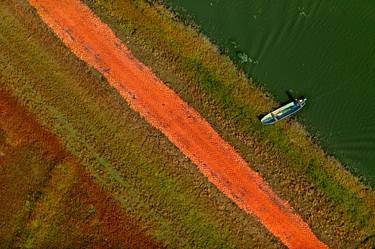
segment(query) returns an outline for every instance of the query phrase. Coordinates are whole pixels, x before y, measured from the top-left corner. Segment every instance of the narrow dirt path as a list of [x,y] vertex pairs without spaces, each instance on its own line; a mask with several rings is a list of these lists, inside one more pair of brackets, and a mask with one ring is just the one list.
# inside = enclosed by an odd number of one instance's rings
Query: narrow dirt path
[[248,213],[256,216],[262,224],[286,245],[291,248],[327,248],[327,246],[318,240],[307,225],[292,209],[287,203],[274,194],[270,188],[256,172],[251,169],[229,144],[225,142],[199,114],[185,103],[180,97],[167,87],[146,67],[132,56],[131,52],[119,41],[108,26],[102,23],[88,8],[77,0],[28,0],[35,7],[42,18],[73,52],[104,75],[112,86],[123,96],[133,109],[141,114],[150,124],[158,129],[189,158],[208,179],[240,207]]

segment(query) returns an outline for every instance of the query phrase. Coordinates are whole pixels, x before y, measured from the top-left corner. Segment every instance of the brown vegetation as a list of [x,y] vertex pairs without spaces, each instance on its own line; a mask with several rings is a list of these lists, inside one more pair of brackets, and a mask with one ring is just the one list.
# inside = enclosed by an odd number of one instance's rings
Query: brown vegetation
[[64,158],[64,154],[61,150],[56,140],[45,131],[37,125],[33,119],[23,108],[19,107],[16,101],[3,91],[0,91],[0,129],[2,136],[0,147],[0,181],[1,185],[0,194],[0,244],[11,244],[22,231],[26,220],[32,205],[41,194],[40,189],[49,179],[49,173],[56,163]]
[[[212,185],[182,153],[157,130],[151,127],[136,113],[132,111],[123,99],[98,73],[71,53],[40,19],[35,10],[24,0],[0,0],[0,83],[25,106],[39,122],[57,137],[66,151],[75,156],[100,186],[108,191],[151,237],[172,248],[283,248],[282,244],[251,216],[242,211]],[[273,104],[251,82],[236,71],[230,61],[222,57],[209,42],[195,31],[182,25],[167,11],[162,7],[143,0],[84,0],[129,46],[132,52],[162,78],[164,82],[204,116],[217,131],[239,151],[249,164],[264,177],[278,195],[289,202],[309,225],[317,236],[333,248],[352,248],[356,245],[373,245],[373,238],[369,238],[374,224],[367,193],[349,177],[343,176],[341,168],[334,167],[327,173],[326,169],[332,166],[323,159],[321,151],[312,146],[297,122],[290,120],[274,127],[262,128],[255,117]],[[78,212],[63,205],[71,206],[62,193],[70,193],[77,174],[71,161],[64,164],[58,164],[51,173],[52,177],[38,202],[41,212],[35,212],[25,230],[20,230],[23,235],[21,241],[27,241],[29,246],[50,245],[58,243],[55,235],[64,230],[65,241],[85,242],[95,238],[98,224],[94,219],[92,229],[94,237],[81,228],[87,225],[73,225],[69,220],[73,213],[93,218],[94,208],[90,205]],[[0,130],[0,143],[9,139]],[[33,208],[33,202],[29,202],[25,212]],[[42,210],[60,210],[56,212],[46,212]],[[354,184],[348,190],[346,183]],[[294,145],[300,145],[302,152]],[[47,205],[60,208],[51,209]]]
[[[4,22],[0,22],[0,72],[1,84],[25,106],[39,122],[56,136],[67,151],[78,159],[101,186],[108,190],[127,212],[138,221],[149,235],[172,248],[283,248],[282,244],[253,217],[248,215],[240,209],[208,181],[186,157],[156,129],[151,126],[128,106],[121,96],[94,70],[85,63],[77,59],[54,35],[42,21],[30,5],[25,0],[6,0],[0,3],[0,15]],[[52,242],[54,229],[44,225],[45,229],[37,229],[39,238],[48,231]],[[39,228],[40,219],[35,219],[30,228]],[[33,241],[31,236],[28,243]]]
[[218,135],[200,115],[190,108],[175,94],[170,90],[144,66],[134,58],[129,51],[113,34],[110,30],[91,14],[88,9],[77,1],[62,1],[58,3],[51,1],[30,1],[37,9],[42,17],[66,44],[79,56],[103,74],[136,111],[140,112],[151,124],[163,132],[176,146],[196,164],[201,172],[213,183],[239,206],[249,213],[255,214],[264,225],[285,244],[292,248],[317,248],[326,247],[312,233],[306,224],[292,210],[289,205],[278,198],[256,172],[252,171],[233,149],[230,145],[221,139]]
[[62,149],[55,137],[39,125],[26,109],[20,106],[18,102],[6,92],[0,89],[0,197],[0,242],[1,248],[25,247],[40,248],[64,248],[71,246],[90,248],[160,248],[148,236],[144,234],[135,220],[125,214],[117,202],[93,180],[91,176],[69,155]]
[[204,116],[221,136],[231,143],[253,168],[263,176],[277,194],[289,202],[309,225],[317,236],[333,248],[351,248],[373,234],[375,226],[374,212],[375,208],[375,192],[364,186],[335,160],[324,153],[296,120],[292,119],[277,124],[271,127],[262,126],[257,117],[277,106],[267,93],[235,68],[232,62],[215,47],[206,37],[199,33],[199,29],[184,24],[182,20],[155,1],[105,0],[84,0],[90,7],[127,45],[135,55],[139,59],[180,96]]

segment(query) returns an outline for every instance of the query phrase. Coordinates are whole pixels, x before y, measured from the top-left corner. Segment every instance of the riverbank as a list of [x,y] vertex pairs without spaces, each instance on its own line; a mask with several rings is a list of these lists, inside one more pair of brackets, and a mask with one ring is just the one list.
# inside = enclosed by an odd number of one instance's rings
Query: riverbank
[[74,54],[101,73],[107,80],[109,85],[113,87],[132,109],[143,117],[147,123],[158,130],[187,157],[196,165],[199,170],[219,191],[223,193],[239,207],[250,215],[254,216],[276,237],[289,248],[328,248],[311,231],[307,224],[294,211],[284,200],[280,199],[264,181],[234,150],[227,142],[223,140],[201,116],[170,89],[132,55],[127,47],[118,40],[109,27],[100,21],[91,11],[88,7],[75,0],[66,0],[59,3],[49,0],[39,2],[29,1],[36,9],[43,20]]
[[[154,247],[171,248],[283,248],[282,244],[252,216],[247,215],[215,187],[198,171],[196,166],[188,159],[162,134],[131,109],[124,99],[117,93],[99,73],[80,60],[57,38],[29,4],[23,0],[6,0],[0,3],[0,44],[0,88],[15,99],[29,114],[19,114],[31,116],[36,123],[51,134],[70,158],[74,158],[93,183],[82,179],[71,164],[60,164],[61,160],[52,160],[51,165],[59,165],[49,175],[40,170],[48,161],[43,158],[49,154],[43,150],[43,144],[49,141],[47,136],[25,130],[19,125],[31,123],[24,119],[14,120],[7,118],[1,119],[14,131],[24,135],[33,134],[40,143],[32,142],[30,148],[26,142],[14,139],[22,143],[11,153],[3,149],[3,143],[15,144],[0,128],[0,169],[6,169],[9,164],[16,174],[2,174],[2,183],[6,184],[4,199],[13,206],[4,205],[0,211],[0,234],[0,244],[10,247],[34,248],[59,247],[90,247],[90,242],[98,245],[119,247],[146,246],[149,241]],[[37,181],[42,177],[44,182],[39,186],[22,191],[13,183]],[[123,228],[123,221],[131,231],[117,230],[117,224]],[[6,194],[7,190],[16,191],[18,195]],[[91,184],[94,189],[85,187],[84,182]],[[119,214],[110,202],[118,205]],[[120,237],[128,242],[123,243],[115,237]],[[98,184],[99,192],[95,190],[94,182]],[[108,209],[103,210],[103,201]],[[121,218],[120,224],[113,221]],[[95,206],[97,200],[101,205]]]
[[[35,10],[24,0],[6,0],[0,3],[0,49],[0,87],[15,98],[41,126],[53,135],[67,154],[77,160],[104,192],[93,192],[99,201],[115,200],[126,220],[132,220],[140,234],[129,237],[130,245],[146,238],[163,247],[180,248],[283,248],[282,244],[274,237],[252,216],[246,214],[214,187],[178,149],[134,112],[102,76],[72,54],[40,19]],[[263,176],[282,199],[287,200],[309,225],[319,238],[333,248],[353,248],[364,240],[370,248],[372,242],[365,239],[374,232],[373,192],[362,185],[333,160],[328,158],[315,146],[299,124],[292,120],[267,128],[260,125],[256,115],[267,111],[277,104],[235,69],[232,63],[193,28],[185,27],[162,6],[150,4],[144,1],[87,1],[94,11],[115,30],[117,34],[131,49],[134,54],[146,64],[175,91],[209,121],[225,140],[230,142],[248,163]],[[77,222],[85,229],[84,236],[75,237],[77,245],[87,244],[87,238],[97,238],[100,227],[90,204],[70,203],[70,187],[79,185],[81,181],[68,177],[75,174],[70,165],[57,167],[52,176],[39,171],[38,162],[43,166],[47,161],[36,155],[43,154],[43,144],[48,140],[44,134],[40,139],[42,146],[32,143],[30,148],[18,147],[25,158],[9,154],[14,170],[22,172],[24,166],[33,165],[33,173],[43,178],[43,186],[14,197],[19,202],[14,214],[7,209],[0,215],[7,218],[11,213],[17,223],[15,227],[9,221],[10,229],[1,230],[10,241],[17,238],[16,245],[33,248],[65,241],[69,246],[70,238],[67,234],[78,235],[66,222],[76,218],[76,208],[82,208],[82,216],[89,224]],[[4,182],[23,182],[30,178],[29,174],[16,174],[16,181],[4,174]],[[3,142],[11,141],[0,131],[0,165],[4,157]],[[19,129],[18,122],[9,121],[12,129]],[[45,213],[45,207],[52,207],[51,213]],[[109,238],[104,235],[100,239],[103,243]],[[59,164],[61,160],[52,160],[52,164]],[[57,184],[48,184],[53,178]],[[25,218],[23,210],[30,211]],[[13,201],[10,194],[6,201]],[[101,205],[95,208],[100,213]],[[27,130],[19,130],[22,135]]]
[[368,2],[357,4],[350,2],[341,3],[324,1],[302,2],[297,0],[283,1],[273,4],[260,0],[249,1],[239,0],[230,2],[216,1],[197,1],[163,0],[184,22],[195,21],[201,32],[206,35],[240,68],[250,77],[269,91],[275,99],[281,102],[287,101],[286,89],[290,89],[296,97],[306,95],[308,103],[303,112],[297,115],[308,131],[325,151],[336,158],[352,173],[370,186],[375,187],[375,171],[372,166],[375,159],[375,116],[371,114],[375,112],[375,86],[375,72],[367,66],[375,64],[375,43],[368,42],[375,32],[375,17],[372,13],[373,4]]
[[333,241],[340,238],[349,244],[353,241],[359,241],[374,233],[374,191],[364,186],[335,160],[327,156],[313,141],[297,121],[291,120],[272,127],[263,127],[257,117],[273,108],[276,104],[264,90],[260,89],[237,70],[227,57],[222,55],[206,38],[197,32],[195,28],[182,25],[178,19],[161,5],[137,1],[132,4],[127,2],[113,1],[106,2],[90,0],[85,2],[102,18],[145,64],[151,67],[155,73],[185,100],[203,115],[225,139],[229,141],[241,153],[284,199],[288,200],[297,211],[318,232],[318,236]]

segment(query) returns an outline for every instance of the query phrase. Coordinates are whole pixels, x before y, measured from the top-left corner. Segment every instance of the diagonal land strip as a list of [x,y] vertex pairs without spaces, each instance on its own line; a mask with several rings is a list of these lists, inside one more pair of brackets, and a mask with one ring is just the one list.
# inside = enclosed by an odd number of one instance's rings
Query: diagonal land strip
[[158,129],[189,158],[208,179],[220,190],[247,213],[255,215],[262,224],[286,245],[291,248],[327,248],[327,246],[317,239],[308,226],[292,209],[287,203],[279,198],[256,172],[252,170],[249,166],[228,143],[224,141],[202,117],[162,82],[145,66],[134,57],[129,50],[114,34],[109,27],[104,24],[84,5],[77,0],[29,0],[42,18],[65,44],[80,58],[98,70],[129,104],[135,111],[140,113],[150,124]]

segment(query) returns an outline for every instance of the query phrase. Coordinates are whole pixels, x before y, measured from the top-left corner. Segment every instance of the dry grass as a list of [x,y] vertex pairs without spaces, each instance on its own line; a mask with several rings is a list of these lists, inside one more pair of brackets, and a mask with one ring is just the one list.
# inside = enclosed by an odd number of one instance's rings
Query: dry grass
[[98,246],[116,248],[157,248],[161,247],[141,231],[136,221],[125,214],[118,203],[94,181],[92,177],[67,153],[63,149],[56,138],[37,123],[33,117],[11,96],[0,88],[0,128],[2,136],[2,154],[0,158],[0,179],[1,183],[0,194],[0,248],[66,248],[71,247],[78,248],[87,247],[92,248]]
[[[0,14],[4,22],[0,22],[0,76],[2,87],[6,89],[24,105],[38,122],[56,136],[68,154],[79,159],[79,163],[85,167],[100,185],[115,199],[120,203],[123,210],[143,228],[145,233],[156,241],[171,247],[200,248],[233,248],[258,247],[279,248],[283,246],[264,228],[253,217],[249,217],[212,186],[199,172],[194,165],[179,152],[168,140],[157,131],[149,126],[138,114],[134,113],[119,95],[94,71],[73,56],[47,28],[25,1],[8,1],[0,3]],[[50,212],[36,212],[27,228],[33,236],[23,235],[23,240],[33,248],[58,241],[58,228],[67,220],[65,212],[52,211]],[[65,196],[57,197],[54,189],[60,184],[53,184],[38,204],[42,211],[51,205],[59,210],[65,207]],[[61,192],[69,193],[70,183],[74,178],[74,172],[68,170],[68,178],[64,178],[61,173],[55,173],[57,181],[67,182]],[[58,166],[63,170],[69,166]],[[55,198],[47,197],[51,193]]]
[[156,1],[117,1],[86,0],[85,2],[101,17],[146,65],[150,66],[157,75],[212,123],[222,136],[231,142],[235,147],[267,180],[282,197],[288,200],[309,223],[320,238],[335,247],[351,247],[353,241],[359,241],[374,233],[375,227],[374,213],[375,207],[373,190],[366,187],[350,174],[336,161],[324,154],[322,150],[316,146],[304,129],[294,120],[281,123],[271,127],[265,127],[260,124],[257,116],[272,108],[275,103],[266,92],[257,87],[240,72],[236,68],[226,56],[220,55],[219,50],[210,44],[209,40],[198,33],[194,27],[184,25],[172,14]]
[[[111,196],[119,202],[127,215],[138,224],[149,237],[171,247],[202,248],[278,248],[283,246],[252,217],[247,216],[212,186],[182,154],[163,136],[132,111],[124,101],[97,73],[75,58],[51,33],[25,1],[6,0],[0,3],[0,84],[23,104],[37,121],[54,134],[66,153],[78,159],[80,163]],[[204,116],[226,140],[230,141],[242,155],[272,186],[279,195],[290,202],[323,241],[336,248],[348,248],[374,232],[374,215],[373,190],[367,190],[335,162],[328,158],[315,146],[297,123],[293,121],[266,128],[260,125],[256,116],[272,106],[272,102],[242,74],[205,39],[193,29],[182,25],[160,5],[151,5],[143,1],[102,1],[88,0],[90,5],[117,33],[131,48],[133,52],[147,64],[173,89]],[[95,233],[100,243],[102,233],[97,230],[92,214],[100,209],[93,202],[71,203],[68,196],[81,196],[76,190],[82,180],[68,162],[53,159],[49,165],[35,142],[31,147],[19,152],[26,158],[19,161],[41,165],[40,178],[28,200],[21,193],[18,211],[13,214],[10,207],[3,214],[20,216],[15,224],[2,217],[5,223],[17,228],[6,234],[7,241],[27,243],[31,247],[60,242],[59,231],[68,231],[80,244]],[[0,153],[15,149],[17,139],[12,139],[4,129],[0,133]],[[72,214],[78,214],[89,222],[70,223],[72,219],[80,219]],[[52,169],[53,182],[41,190]],[[20,175],[31,180],[28,170]],[[25,221],[32,212],[31,222],[25,225]],[[36,207],[50,212],[34,211]],[[57,196],[60,190],[66,195]],[[0,195],[8,200],[10,195]],[[49,206],[58,207],[55,212]],[[10,127],[18,122],[9,122]],[[14,184],[7,189],[14,189]]]

